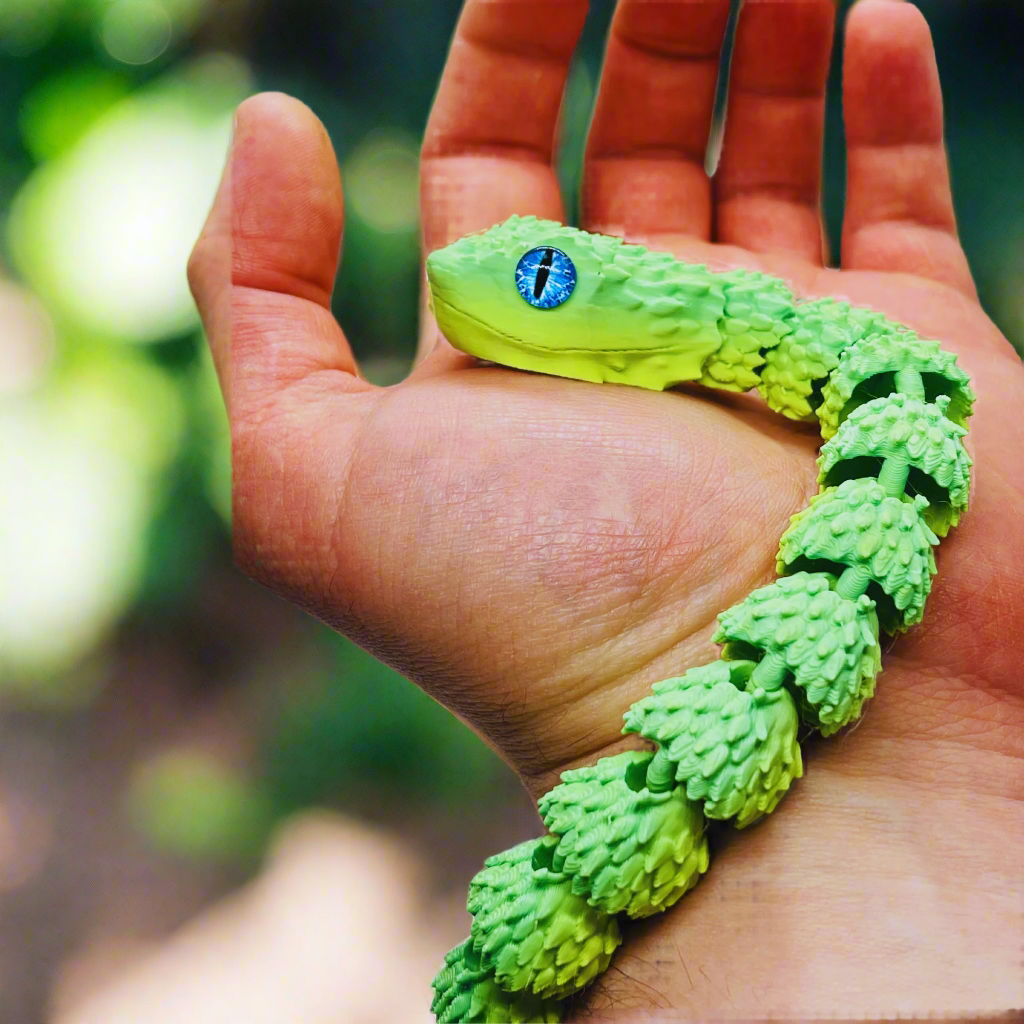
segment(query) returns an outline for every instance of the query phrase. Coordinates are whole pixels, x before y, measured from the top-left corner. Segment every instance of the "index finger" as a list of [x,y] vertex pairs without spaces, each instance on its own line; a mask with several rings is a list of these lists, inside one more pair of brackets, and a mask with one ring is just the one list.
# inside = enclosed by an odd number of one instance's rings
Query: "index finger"
[[426,131],[421,160],[421,201],[424,250],[426,254],[470,232],[486,229],[515,213],[562,221],[564,216],[558,183],[552,165],[558,114],[570,62],[587,13],[587,0],[467,0],[461,14]]

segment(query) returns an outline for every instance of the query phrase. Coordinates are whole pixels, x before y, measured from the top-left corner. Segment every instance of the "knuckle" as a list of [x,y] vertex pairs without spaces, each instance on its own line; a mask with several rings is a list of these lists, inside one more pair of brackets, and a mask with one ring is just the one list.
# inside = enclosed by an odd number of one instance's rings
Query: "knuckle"
[[211,261],[210,240],[204,235],[197,241],[190,254],[186,267],[186,274],[190,289],[197,303],[202,303],[205,292],[205,286],[210,277]]
[[219,288],[230,283],[231,271],[231,243],[229,238],[211,232],[207,226],[191,250],[186,266],[186,274],[189,286],[197,304],[201,307],[208,305]]

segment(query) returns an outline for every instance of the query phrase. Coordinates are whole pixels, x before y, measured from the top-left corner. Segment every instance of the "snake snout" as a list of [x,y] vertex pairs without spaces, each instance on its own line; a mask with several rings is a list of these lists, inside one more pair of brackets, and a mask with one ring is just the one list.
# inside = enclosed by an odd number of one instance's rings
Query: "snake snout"
[[431,293],[439,292],[444,293],[450,293],[455,290],[459,277],[459,269],[458,260],[450,251],[451,246],[435,251],[428,255],[426,262],[426,269],[428,282]]

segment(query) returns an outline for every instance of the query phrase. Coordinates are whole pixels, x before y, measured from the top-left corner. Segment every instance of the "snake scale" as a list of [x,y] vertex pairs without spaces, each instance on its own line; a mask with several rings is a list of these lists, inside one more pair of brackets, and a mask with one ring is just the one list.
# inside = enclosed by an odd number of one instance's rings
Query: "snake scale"
[[936,566],[933,548],[967,509],[971,461],[962,443],[975,396],[954,356],[878,312],[829,298],[798,302],[781,279],[744,269],[717,272],[613,238],[530,217],[517,217],[437,251],[426,261],[431,302],[441,333],[458,349],[502,365],[594,382],[610,381],[659,390],[687,381],[737,392],[756,388],[772,409],[794,420],[818,422],[825,442],[818,458],[820,491],[784,532],[779,545],[776,580],[720,614],[714,641],[722,646],[720,659],[660,682],[626,712],[623,732],[642,736],[656,751],[628,751],[568,772],[538,803],[547,834],[489,858],[469,887],[470,936],[447,955],[434,983],[433,1012],[439,1022],[559,1021],[565,1000],[606,970],[621,939],[619,917],[642,918],[667,910],[695,885],[709,864],[706,819],[731,820],[741,829],[771,812],[803,770],[797,730],[810,727],[828,737],[860,716],[881,668],[880,635],[896,635],[921,622]]

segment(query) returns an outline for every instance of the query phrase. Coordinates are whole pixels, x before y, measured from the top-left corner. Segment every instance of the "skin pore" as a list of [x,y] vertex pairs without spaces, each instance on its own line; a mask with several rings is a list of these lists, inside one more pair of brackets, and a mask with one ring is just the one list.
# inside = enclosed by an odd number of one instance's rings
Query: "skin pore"
[[[609,972],[573,1004],[570,1019],[874,1019],[899,1013],[960,1018],[1024,1006],[1021,965],[1024,756],[1024,367],[979,305],[955,228],[944,149],[937,69],[926,23],[911,4],[864,0],[853,7],[846,34],[844,102],[849,178],[840,268],[824,267],[818,206],[824,88],[834,27],[831,0],[747,0],[738,30],[722,163],[713,181],[702,170],[727,2],[619,2],[587,151],[581,224],[718,268],[753,266],[784,278],[799,297],[830,295],[878,309],[956,353],[979,397],[966,444],[975,463],[970,512],[938,549],[938,571],[923,622],[886,651],[877,693],[857,728],[805,747],[806,773],[773,816],[744,833],[719,832],[706,878],[668,915],[630,926]],[[241,568],[397,667],[479,730],[519,773],[535,799],[567,769],[637,743],[620,736],[622,712],[656,681],[716,657],[710,638],[718,614],[773,578],[778,536],[816,490],[817,433],[771,414],[758,399],[684,387],[666,394],[479,367],[447,345],[425,315],[419,364],[403,384],[383,390],[364,382],[329,306],[344,218],[340,179],[331,145],[317,119],[296,100],[265,94],[240,108],[227,172],[189,268],[232,417],[236,557]],[[424,239],[427,252],[519,213],[564,220],[550,158],[563,82],[587,6],[581,0],[467,0],[427,130],[422,161]]]

